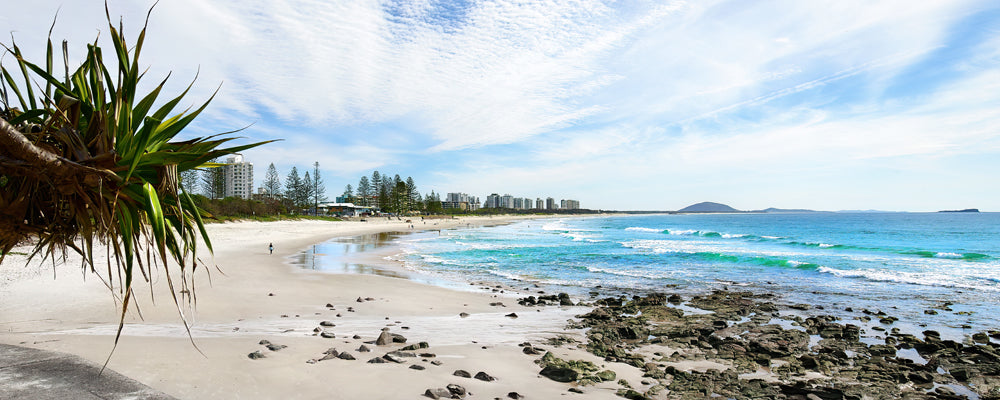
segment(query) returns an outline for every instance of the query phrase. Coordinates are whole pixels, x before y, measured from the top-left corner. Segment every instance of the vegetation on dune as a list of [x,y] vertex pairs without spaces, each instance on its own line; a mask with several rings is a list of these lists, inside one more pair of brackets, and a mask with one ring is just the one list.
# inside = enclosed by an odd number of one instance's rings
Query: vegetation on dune
[[[95,243],[107,246],[109,254],[105,282],[121,301],[120,336],[125,314],[132,303],[134,282],[140,276],[148,282],[151,271],[161,268],[183,321],[182,301],[193,301],[193,274],[199,265],[196,251],[199,238],[211,252],[211,244],[198,206],[186,190],[178,185],[180,175],[193,169],[219,166],[211,161],[267,142],[228,147],[232,132],[175,142],[176,136],[204,110],[212,98],[196,108],[174,111],[192,86],[170,99],[160,98],[166,78],[146,94],[138,91],[146,70],[138,64],[149,18],[133,44],[126,42],[121,22],[116,29],[106,7],[109,35],[115,49],[108,59],[96,40],[86,46],[86,58],[77,68],[71,69],[67,41],[62,44],[64,67],[57,70],[53,64],[53,44],[49,37],[44,63],[38,64],[24,59],[18,44],[4,45],[5,55],[13,59],[13,69],[0,63],[0,260],[19,243],[36,242],[30,258],[40,255],[46,258],[73,251],[82,255],[84,268],[96,273],[94,259]],[[180,271],[170,271],[170,262],[177,263]],[[54,77],[60,71],[63,79]]]

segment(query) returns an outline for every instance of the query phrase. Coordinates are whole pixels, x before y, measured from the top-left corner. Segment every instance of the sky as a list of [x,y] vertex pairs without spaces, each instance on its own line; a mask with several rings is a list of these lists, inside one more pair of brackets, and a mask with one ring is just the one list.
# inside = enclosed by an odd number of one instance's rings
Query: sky
[[[490,194],[579,200],[583,208],[623,210],[675,210],[700,201],[722,202],[738,209],[787,208],[918,211],[971,208],[1000,212],[1000,2],[988,1],[769,1],[549,1],[161,0],[152,11],[143,56],[149,86],[171,73],[168,89],[176,94],[198,76],[188,100],[192,106],[220,90],[208,109],[184,135],[201,136],[243,128],[241,142],[283,139],[247,152],[258,186],[271,162],[284,180],[292,166],[309,171],[317,161],[330,198],[374,172],[413,178],[420,193],[464,192],[483,198]],[[80,61],[86,44],[108,34],[102,0],[3,0],[0,27],[33,59],[42,60],[47,32],[58,11],[52,38],[70,40],[70,60]],[[113,20],[122,20],[130,41],[137,37],[152,1],[108,0]]]

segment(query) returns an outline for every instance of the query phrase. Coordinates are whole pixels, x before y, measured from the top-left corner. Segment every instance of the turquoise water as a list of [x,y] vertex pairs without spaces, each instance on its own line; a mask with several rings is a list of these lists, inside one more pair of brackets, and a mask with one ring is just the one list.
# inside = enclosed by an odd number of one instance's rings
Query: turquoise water
[[[486,280],[501,281],[519,287],[529,282],[583,296],[596,289],[603,294],[647,291],[689,294],[724,287],[779,294],[787,303],[804,303],[824,308],[829,314],[846,313],[845,308],[881,310],[915,324],[979,330],[1000,328],[1000,213],[798,213],[794,214],[730,214],[625,216],[524,221],[504,226],[443,231],[438,235],[411,235],[397,239],[405,253],[402,259],[410,269],[452,281]],[[927,315],[924,310],[935,310],[937,315]]]

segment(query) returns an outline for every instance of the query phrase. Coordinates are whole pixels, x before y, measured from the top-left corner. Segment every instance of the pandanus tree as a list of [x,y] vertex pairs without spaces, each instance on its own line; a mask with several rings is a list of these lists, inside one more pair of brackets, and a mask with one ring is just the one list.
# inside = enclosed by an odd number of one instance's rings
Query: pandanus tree
[[25,60],[17,44],[3,45],[6,59],[15,65],[9,69],[0,62],[0,262],[18,244],[35,243],[29,259],[41,255],[43,259],[75,252],[82,256],[83,268],[96,273],[95,253],[107,253],[106,275],[101,278],[121,302],[121,317],[115,342],[120,338],[125,316],[133,302],[135,282],[141,277],[148,283],[151,271],[162,269],[173,300],[186,324],[182,304],[193,301],[194,274],[200,263],[197,252],[199,239],[210,252],[212,246],[203,222],[203,213],[177,181],[182,171],[219,166],[208,161],[263,144],[267,142],[225,147],[234,138],[231,132],[179,141],[177,137],[206,107],[212,98],[199,106],[174,112],[192,85],[175,97],[161,97],[166,78],[147,93],[138,92],[145,73],[139,62],[149,18],[133,44],[126,42],[122,23],[115,27],[106,6],[108,29],[115,52],[108,59],[96,40],[87,46],[83,63],[71,70],[66,40],[62,42],[63,64],[61,80],[55,75],[51,29],[43,65]]

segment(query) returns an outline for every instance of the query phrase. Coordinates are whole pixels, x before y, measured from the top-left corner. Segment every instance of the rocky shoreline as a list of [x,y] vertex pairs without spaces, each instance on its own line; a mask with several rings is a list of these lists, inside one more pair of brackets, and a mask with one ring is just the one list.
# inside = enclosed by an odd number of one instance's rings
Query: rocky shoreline
[[[677,295],[651,294],[644,297],[610,297],[594,301],[595,308],[569,324],[568,328],[587,328],[585,349],[609,362],[623,363],[643,371],[642,387],[632,387],[622,380],[618,395],[630,399],[682,399],[705,398],[760,399],[1000,399],[1000,345],[989,338],[1000,339],[1000,331],[976,333],[962,343],[942,339],[936,331],[926,330],[920,338],[891,327],[895,319],[881,312],[865,312],[879,317],[883,330],[872,336],[860,326],[839,321],[837,317],[826,315],[799,316],[782,313],[772,295],[720,290],[709,294],[684,299]],[[585,385],[614,379],[614,373],[604,375],[591,363],[557,360],[549,353],[536,361],[543,368],[541,374],[554,380]],[[538,298],[524,298],[520,304],[539,304]],[[559,305],[559,298],[542,304]]]

